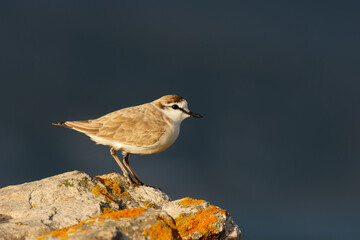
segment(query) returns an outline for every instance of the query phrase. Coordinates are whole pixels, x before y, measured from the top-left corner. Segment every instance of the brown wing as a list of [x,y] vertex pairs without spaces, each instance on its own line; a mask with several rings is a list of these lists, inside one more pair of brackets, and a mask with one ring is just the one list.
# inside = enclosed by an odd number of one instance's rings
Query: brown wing
[[143,105],[127,108],[116,111],[94,120],[82,121],[66,122],[67,125],[75,129],[88,135],[95,135],[102,138],[118,141],[126,144],[139,146],[155,144],[166,130],[165,128],[168,121],[155,107],[150,104],[145,104]]

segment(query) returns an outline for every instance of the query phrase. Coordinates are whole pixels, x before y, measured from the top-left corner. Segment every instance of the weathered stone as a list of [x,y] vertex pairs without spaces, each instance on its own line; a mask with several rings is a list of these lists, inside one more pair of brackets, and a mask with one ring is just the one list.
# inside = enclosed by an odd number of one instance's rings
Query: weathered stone
[[113,173],[92,178],[85,173],[74,171],[37,181],[15,186],[10,186],[0,189],[0,239],[10,240],[19,239],[143,239],[239,239],[242,233],[226,211],[211,205],[203,200],[198,200],[187,198],[171,201],[169,197],[158,189],[146,186],[132,186],[121,175]]
[[10,186],[0,189],[0,214],[5,221],[1,221],[0,228],[0,236],[4,239],[31,239],[49,231],[65,227],[94,216],[101,214],[101,210],[100,205],[101,197],[92,194],[91,189],[96,185],[91,181],[91,177],[84,173],[74,171],[37,181],[14,186]]

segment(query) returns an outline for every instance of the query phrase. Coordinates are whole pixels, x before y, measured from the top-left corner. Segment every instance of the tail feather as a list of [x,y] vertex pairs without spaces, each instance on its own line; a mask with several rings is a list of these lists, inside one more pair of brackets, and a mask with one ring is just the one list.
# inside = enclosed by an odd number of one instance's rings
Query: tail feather
[[52,125],[61,126],[69,128],[71,128],[71,127],[66,125],[66,121],[62,121],[64,122],[54,123],[52,123]]
[[101,124],[92,122],[92,121],[87,120],[85,121],[68,121],[56,123],[53,123],[53,125],[61,126],[76,130],[83,133],[88,134],[96,134],[101,126]]

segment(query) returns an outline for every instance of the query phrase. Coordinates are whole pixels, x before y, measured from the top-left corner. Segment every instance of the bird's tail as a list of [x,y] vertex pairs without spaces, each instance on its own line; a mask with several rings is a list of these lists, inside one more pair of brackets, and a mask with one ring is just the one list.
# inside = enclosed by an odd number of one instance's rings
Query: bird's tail
[[69,128],[72,128],[70,126],[66,125],[66,121],[62,121],[64,122],[54,123],[52,123],[52,125],[61,126]]
[[68,121],[56,123],[52,123],[53,125],[66,127],[67,128],[73,129],[77,131],[81,132],[88,135],[95,134],[97,133],[102,124],[94,122],[91,120],[87,120],[83,121]]

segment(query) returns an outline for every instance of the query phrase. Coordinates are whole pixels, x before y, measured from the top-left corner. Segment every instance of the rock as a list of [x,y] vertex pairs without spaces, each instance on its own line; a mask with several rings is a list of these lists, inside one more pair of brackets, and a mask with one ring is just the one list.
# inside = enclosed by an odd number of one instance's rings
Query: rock
[[230,216],[228,212],[210,204],[203,200],[188,198],[172,201],[168,196],[158,189],[146,186],[132,186],[120,175],[115,173],[99,176],[92,178],[85,173],[73,171],[37,181],[14,186],[10,186],[0,189],[0,239],[8,240],[33,239],[148,239],[240,239],[241,232]]

